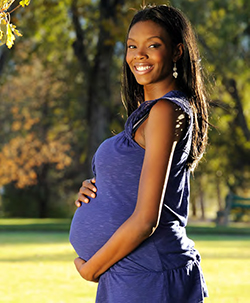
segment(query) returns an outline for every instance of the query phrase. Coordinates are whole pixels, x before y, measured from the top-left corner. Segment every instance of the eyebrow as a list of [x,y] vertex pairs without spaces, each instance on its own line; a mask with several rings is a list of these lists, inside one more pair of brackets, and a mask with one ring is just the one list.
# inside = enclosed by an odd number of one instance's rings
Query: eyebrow
[[[161,39],[159,40],[164,41],[162,37],[158,36],[152,36],[146,39],[148,40],[152,40],[150,39],[156,38]],[[131,40],[136,41],[135,39],[128,37],[127,40]]]

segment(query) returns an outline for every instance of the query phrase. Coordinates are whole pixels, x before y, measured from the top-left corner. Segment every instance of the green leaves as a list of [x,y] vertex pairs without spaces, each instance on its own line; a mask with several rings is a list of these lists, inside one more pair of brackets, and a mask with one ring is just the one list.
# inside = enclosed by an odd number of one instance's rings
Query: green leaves
[[22,36],[22,35],[16,28],[16,26],[10,23],[6,22],[6,20],[4,19],[0,19],[0,46],[4,44],[10,49],[13,45],[15,40],[15,36]]
[[10,7],[15,1],[16,0],[0,0],[0,46],[4,44],[10,49],[13,45],[15,40],[15,36],[22,36],[22,35],[16,28],[16,26],[11,23],[10,22],[10,14],[15,10],[21,6],[24,7],[29,5],[30,4],[30,0],[23,0],[19,2],[19,5],[10,12],[7,11]]
[[5,35],[6,33],[6,44],[8,48],[11,48],[14,43],[15,37],[12,31],[12,29],[11,24],[7,24],[6,28],[7,28]]

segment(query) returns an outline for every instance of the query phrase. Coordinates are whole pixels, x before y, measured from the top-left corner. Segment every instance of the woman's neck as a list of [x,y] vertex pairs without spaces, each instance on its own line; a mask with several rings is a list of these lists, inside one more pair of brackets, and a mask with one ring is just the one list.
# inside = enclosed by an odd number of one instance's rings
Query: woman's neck
[[154,100],[160,98],[166,94],[167,93],[174,90],[178,90],[178,87],[175,81],[174,81],[168,85],[163,85],[156,83],[144,86],[144,101]]

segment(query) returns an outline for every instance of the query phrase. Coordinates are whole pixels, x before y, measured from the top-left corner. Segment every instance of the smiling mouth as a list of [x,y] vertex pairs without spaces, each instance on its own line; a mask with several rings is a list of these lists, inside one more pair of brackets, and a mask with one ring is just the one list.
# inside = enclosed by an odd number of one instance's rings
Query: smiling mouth
[[152,68],[152,66],[135,66],[135,69],[140,72],[146,71]]

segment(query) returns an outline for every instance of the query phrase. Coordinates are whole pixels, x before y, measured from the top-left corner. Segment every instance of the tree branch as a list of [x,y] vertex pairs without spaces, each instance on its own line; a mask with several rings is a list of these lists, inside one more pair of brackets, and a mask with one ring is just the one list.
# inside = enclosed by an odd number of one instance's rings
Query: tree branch
[[247,141],[250,141],[250,133],[245,116],[243,110],[243,108],[241,100],[238,92],[236,80],[232,78],[230,79],[225,81],[225,85],[228,92],[236,103],[235,109],[236,107],[237,113],[236,120],[238,124],[242,129],[245,137]]
[[74,41],[72,47],[73,45],[74,52],[80,63],[82,67],[82,70],[89,70],[89,64],[86,53],[86,49],[84,45],[85,33],[81,26],[81,24],[79,18],[78,8],[77,3],[78,5],[78,0],[72,0],[71,5],[72,19],[75,30],[76,36],[76,40]]

